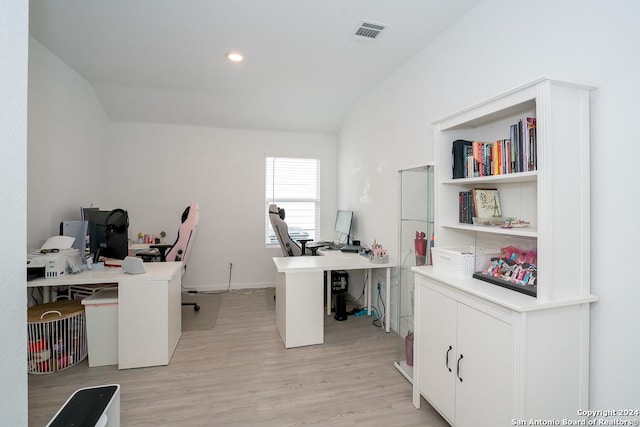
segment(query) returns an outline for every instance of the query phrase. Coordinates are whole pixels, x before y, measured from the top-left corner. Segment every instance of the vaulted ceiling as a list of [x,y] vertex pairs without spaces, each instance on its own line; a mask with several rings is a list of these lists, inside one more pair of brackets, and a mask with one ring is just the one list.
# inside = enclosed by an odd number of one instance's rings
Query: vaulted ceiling
[[[232,128],[337,133],[347,111],[355,101],[414,55],[481,0],[30,0],[30,34],[92,84],[111,120],[173,123]],[[384,29],[374,38],[354,35],[363,23],[381,24]],[[231,51],[239,51],[246,57],[241,63],[231,63],[225,55]]]

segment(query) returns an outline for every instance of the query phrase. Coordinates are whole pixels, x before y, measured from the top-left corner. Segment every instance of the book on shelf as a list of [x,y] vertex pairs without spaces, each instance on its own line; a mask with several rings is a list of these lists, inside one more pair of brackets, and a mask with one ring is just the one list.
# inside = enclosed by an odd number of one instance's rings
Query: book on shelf
[[537,152],[536,117],[523,116],[515,123],[509,126],[509,138],[497,140],[493,142],[457,140],[452,143],[452,171],[453,179],[490,176],[531,171],[537,170]]
[[502,216],[499,199],[498,190],[494,188],[474,188],[471,190],[472,194],[472,199],[474,210],[474,216],[481,219],[498,218]]
[[472,141],[460,140],[455,140],[452,144],[452,178],[454,179],[467,177],[467,163],[468,157],[470,153],[470,149],[472,145]]
[[526,170],[530,171],[537,170],[537,131],[536,118],[531,117],[527,117],[523,119],[526,123],[526,130],[525,134],[526,136],[524,139],[525,143],[523,145],[525,149],[528,154],[528,161]]
[[484,170],[483,153],[483,143],[479,141],[472,141],[472,153],[476,168],[475,169],[475,176],[484,176],[485,174]]
[[498,191],[496,188],[473,188],[466,191],[459,191],[458,195],[459,199],[459,223],[466,224],[473,224],[476,217],[478,224],[492,224],[501,222],[502,216]]
[[472,190],[466,191],[459,191],[459,223],[466,223],[470,224],[473,223],[473,216],[475,216],[475,211],[473,195]]

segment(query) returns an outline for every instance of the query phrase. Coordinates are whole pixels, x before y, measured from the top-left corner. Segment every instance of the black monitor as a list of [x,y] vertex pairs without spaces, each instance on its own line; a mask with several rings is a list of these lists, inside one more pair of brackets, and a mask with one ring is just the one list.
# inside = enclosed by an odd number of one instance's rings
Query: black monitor
[[86,212],[87,216],[90,241],[90,252],[93,256],[96,263],[101,256],[109,258],[124,259],[128,254],[128,216],[126,211],[119,209],[111,211],[95,210]]
[[338,210],[337,212],[335,226],[335,231],[347,236],[347,245],[349,242],[353,213],[352,211]]

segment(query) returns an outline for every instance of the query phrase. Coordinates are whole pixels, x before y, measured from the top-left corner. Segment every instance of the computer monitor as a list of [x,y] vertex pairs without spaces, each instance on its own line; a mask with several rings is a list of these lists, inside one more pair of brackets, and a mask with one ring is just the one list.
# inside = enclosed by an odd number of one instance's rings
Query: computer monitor
[[101,256],[109,258],[124,259],[128,254],[128,217],[126,211],[118,209],[113,211],[109,211],[99,210],[86,212],[87,216],[90,240],[90,251],[96,263]]
[[338,210],[337,212],[335,226],[335,231],[342,234],[347,236],[347,245],[349,242],[353,215],[353,211]]
[[101,210],[97,207],[81,207],[81,220],[84,221],[88,221],[88,218],[90,214],[90,212],[94,211],[98,211]]

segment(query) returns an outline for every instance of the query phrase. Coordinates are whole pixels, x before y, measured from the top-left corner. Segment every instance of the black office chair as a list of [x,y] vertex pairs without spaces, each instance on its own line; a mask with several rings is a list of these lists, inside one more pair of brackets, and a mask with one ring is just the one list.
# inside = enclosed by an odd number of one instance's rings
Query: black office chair
[[[142,257],[144,261],[155,260],[163,262],[168,261],[180,261],[183,263],[182,268],[182,276],[186,271],[187,263],[195,237],[199,222],[199,208],[198,203],[193,202],[183,212],[177,238],[173,245],[163,244],[156,244],[150,245],[150,251],[139,251],[136,255]],[[194,302],[182,302],[182,306],[193,306],[194,311],[200,311],[200,306]]]
[[288,232],[288,224],[284,221],[285,215],[285,210],[277,207],[276,203],[269,206],[269,216],[272,227],[285,257],[290,256],[300,256],[306,253],[306,243],[314,239],[299,239],[300,245],[297,244],[290,236]]

